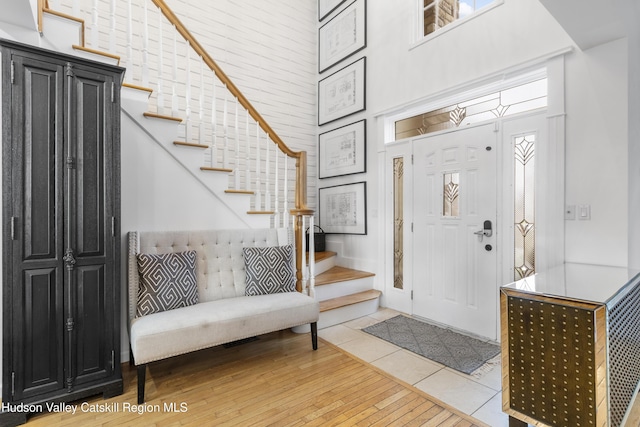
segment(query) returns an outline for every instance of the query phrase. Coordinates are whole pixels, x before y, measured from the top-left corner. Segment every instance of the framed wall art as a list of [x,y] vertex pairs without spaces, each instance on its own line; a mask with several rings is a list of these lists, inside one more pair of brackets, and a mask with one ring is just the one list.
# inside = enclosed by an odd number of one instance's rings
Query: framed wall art
[[318,0],[318,17],[319,21],[321,21],[332,12],[341,4],[347,0]]
[[366,172],[366,120],[363,120],[326,132],[319,135],[319,179],[345,175]]
[[356,0],[331,19],[319,29],[319,36],[318,41],[319,51],[319,72],[321,73],[337,63],[366,47],[366,0]]
[[366,182],[357,182],[359,183],[348,184],[322,188],[319,189],[320,200],[319,201],[319,215],[320,225],[325,232],[329,234],[361,234],[363,235],[367,233],[366,219]]
[[366,57],[363,57],[319,81],[318,86],[318,124],[322,125],[366,109],[366,99],[365,95],[366,85]]

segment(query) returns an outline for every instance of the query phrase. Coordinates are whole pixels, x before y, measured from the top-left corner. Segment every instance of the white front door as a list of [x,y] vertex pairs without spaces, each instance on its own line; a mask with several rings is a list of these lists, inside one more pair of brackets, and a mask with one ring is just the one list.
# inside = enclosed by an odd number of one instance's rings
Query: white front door
[[497,303],[498,299],[496,231],[497,193],[496,170],[498,152],[495,123],[414,139],[413,146],[413,281],[413,314],[424,318],[491,339],[497,339]]

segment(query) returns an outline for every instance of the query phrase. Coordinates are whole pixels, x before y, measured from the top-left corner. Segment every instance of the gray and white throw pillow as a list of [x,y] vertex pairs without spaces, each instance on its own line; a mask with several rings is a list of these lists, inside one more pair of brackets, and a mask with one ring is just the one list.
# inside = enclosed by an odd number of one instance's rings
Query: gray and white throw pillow
[[142,316],[154,313],[192,305],[198,303],[198,297],[195,267],[196,263],[196,251],[187,251],[178,253],[156,254],[138,254],[137,259],[140,281],[138,293],[137,315]]
[[261,295],[285,292],[294,292],[296,284],[295,271],[293,265],[293,249],[292,245],[286,245],[284,246],[260,247],[251,247],[243,248],[243,252],[246,276],[246,285],[245,294],[249,296]]

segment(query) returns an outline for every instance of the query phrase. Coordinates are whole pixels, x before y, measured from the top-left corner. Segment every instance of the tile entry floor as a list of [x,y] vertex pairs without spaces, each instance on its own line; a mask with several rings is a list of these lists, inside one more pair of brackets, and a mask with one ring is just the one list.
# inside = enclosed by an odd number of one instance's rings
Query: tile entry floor
[[[320,337],[380,369],[473,417],[493,427],[508,427],[508,416],[501,411],[501,368],[499,364],[479,377],[464,374],[389,343],[362,331],[361,329],[402,313],[381,307],[376,313],[317,331]],[[638,420],[628,420],[626,427],[640,425]]]

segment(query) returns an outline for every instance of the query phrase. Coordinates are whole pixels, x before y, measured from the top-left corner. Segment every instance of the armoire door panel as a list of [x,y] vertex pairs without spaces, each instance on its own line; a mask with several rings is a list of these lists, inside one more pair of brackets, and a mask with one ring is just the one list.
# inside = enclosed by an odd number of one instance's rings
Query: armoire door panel
[[82,383],[88,375],[90,379],[110,373],[112,367],[110,360],[110,346],[104,345],[113,341],[109,334],[108,321],[113,315],[112,310],[106,300],[108,296],[105,288],[108,272],[103,265],[77,267],[76,309],[75,336],[77,344],[76,361],[76,375],[78,383]]
[[23,123],[22,166],[24,187],[23,223],[24,259],[51,259],[57,257],[56,238],[56,222],[58,214],[56,210],[56,178],[60,173],[56,160],[58,136],[56,122],[57,118],[56,105],[60,88],[60,67],[54,64],[24,64],[24,108],[22,116]]
[[75,247],[78,257],[104,255],[105,251],[106,226],[105,219],[105,172],[104,168],[105,140],[105,99],[106,91],[104,78],[100,79],[88,73],[78,70],[74,82],[75,115],[76,151],[77,164],[76,175],[76,200],[77,216],[76,239]]
[[20,304],[23,309],[23,317],[15,321],[16,333],[23,341],[20,347],[23,359],[22,372],[17,372],[17,377],[24,382],[19,389],[24,390],[24,397],[43,392],[47,390],[60,388],[63,384],[63,321],[60,308],[63,302],[63,292],[62,273],[55,268],[44,268],[24,271],[24,285]]

